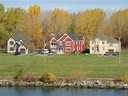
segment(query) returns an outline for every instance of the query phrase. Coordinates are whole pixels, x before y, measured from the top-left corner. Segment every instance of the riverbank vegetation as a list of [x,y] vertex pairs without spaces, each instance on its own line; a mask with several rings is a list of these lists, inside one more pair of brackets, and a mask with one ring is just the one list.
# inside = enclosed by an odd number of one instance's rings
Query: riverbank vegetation
[[42,73],[49,72],[54,74],[58,77],[70,77],[71,74],[73,74],[74,70],[78,70],[82,71],[82,75],[84,72],[87,78],[113,78],[122,77],[124,72],[128,72],[128,52],[127,50],[123,50],[120,55],[120,56],[101,57],[99,56],[101,55],[94,55],[88,54],[90,55],[83,54],[79,54],[77,57],[75,54],[69,55],[64,55],[46,56],[41,55],[25,56],[14,56],[13,54],[1,53],[0,54],[0,76],[2,77],[11,76],[11,77],[15,76],[18,71],[18,70],[22,68],[24,71],[25,76],[32,76],[41,77],[42,75]]

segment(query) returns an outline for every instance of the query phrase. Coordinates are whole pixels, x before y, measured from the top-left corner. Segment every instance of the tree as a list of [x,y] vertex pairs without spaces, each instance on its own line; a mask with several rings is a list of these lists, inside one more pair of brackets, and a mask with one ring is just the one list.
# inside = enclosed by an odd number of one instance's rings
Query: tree
[[39,17],[41,13],[41,10],[39,6],[35,5],[34,6],[30,6],[28,9],[28,13],[26,17],[22,22],[20,26],[20,31],[25,34],[29,37],[33,39],[35,41],[41,41],[42,39],[42,30],[43,30],[41,25],[40,24]]
[[7,42],[9,36],[8,32],[5,28],[3,24],[0,24],[0,45],[2,49],[6,46],[6,42]]
[[51,10],[52,14],[51,21],[51,25],[49,26],[51,30],[50,29],[51,33],[55,33],[57,36],[61,34],[66,32],[68,27],[69,27],[69,26],[71,22],[71,14],[70,14],[67,12],[61,9],[54,9],[52,12]]
[[76,22],[76,27],[75,32],[77,35],[81,35],[85,37],[86,41],[86,45],[89,46],[89,44],[90,38],[91,40],[98,31],[99,26],[100,26],[103,21],[105,17],[105,12],[103,10],[99,9],[94,9],[92,10],[88,10],[84,12],[80,13],[78,13],[78,15],[76,19],[77,19]]
[[4,12],[4,5],[0,3],[0,14]]
[[102,22],[102,23],[99,29],[99,32],[103,32],[103,33],[113,37],[115,38],[119,38],[120,37],[122,41],[127,41],[128,39],[128,17],[127,19],[128,13],[128,9],[124,10],[120,10],[112,14],[113,15],[109,17],[111,18],[108,18]]

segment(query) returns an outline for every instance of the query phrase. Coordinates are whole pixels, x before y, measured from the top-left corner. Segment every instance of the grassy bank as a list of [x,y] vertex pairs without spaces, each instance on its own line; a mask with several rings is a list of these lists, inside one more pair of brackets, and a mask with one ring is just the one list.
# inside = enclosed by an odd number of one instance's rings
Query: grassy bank
[[100,78],[102,77],[109,78],[107,77],[112,78],[121,77],[123,73],[124,72],[128,71],[128,52],[127,50],[123,50],[120,56],[120,63],[119,60],[119,56],[113,57],[101,57],[98,55],[91,55],[79,54],[77,57],[75,54],[69,55],[64,55],[46,56],[38,56],[37,55],[31,56],[13,56],[12,54],[0,53],[0,76],[14,76],[19,69],[22,68],[25,70],[26,75],[30,75],[41,76],[42,73],[45,72],[49,72],[53,73],[59,77],[68,77],[73,70],[82,70],[86,72],[87,76],[87,77],[94,78]]

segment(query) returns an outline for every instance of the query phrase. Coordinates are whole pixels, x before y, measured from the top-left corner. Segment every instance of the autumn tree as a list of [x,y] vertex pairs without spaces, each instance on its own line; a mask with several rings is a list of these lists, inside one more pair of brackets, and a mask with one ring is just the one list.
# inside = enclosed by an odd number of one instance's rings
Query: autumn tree
[[103,10],[99,9],[94,9],[92,10],[88,10],[84,12],[78,14],[77,18],[75,19],[77,19],[76,22],[76,27],[75,32],[77,35],[81,35],[85,37],[86,41],[87,44],[85,45],[89,46],[89,44],[90,38],[91,40],[98,31],[99,26],[100,26],[103,21],[105,17],[105,12]]
[[52,12],[51,10],[52,14],[51,20],[52,24],[50,25],[51,33],[55,33],[57,36],[61,34],[66,32],[68,27],[69,27],[69,26],[71,22],[71,14],[70,14],[67,12],[61,9],[56,9],[58,8],[54,9]]
[[[43,37],[43,41],[45,38],[46,40],[46,41],[50,39],[49,37],[50,37],[51,32],[52,18],[51,19],[52,15],[51,11],[43,11],[40,16],[40,20],[39,20],[43,30],[42,33]],[[47,38],[48,39],[46,39],[46,38]]]
[[39,6],[35,5],[34,6],[30,6],[28,9],[28,12],[26,18],[23,20],[21,26],[20,24],[20,29],[22,33],[26,34],[27,36],[31,38],[35,41],[39,41],[42,40],[42,28],[39,21],[39,17],[41,13],[41,8]]
[[0,13],[4,12],[4,5],[0,3]]
[[6,45],[7,40],[10,36],[16,32],[17,32],[18,27],[21,22],[24,18],[26,14],[25,10],[20,8],[10,8],[6,10],[8,11],[4,12],[4,8],[2,6],[2,13],[0,15],[0,37],[1,41],[0,45],[2,46]]
[[108,28],[111,28],[115,38],[121,37],[123,39],[128,39],[128,17],[127,19],[128,13],[128,9],[124,10],[120,10],[114,13],[113,14],[110,18],[109,21],[110,19],[110,23],[108,23],[112,25],[113,26],[108,26]]

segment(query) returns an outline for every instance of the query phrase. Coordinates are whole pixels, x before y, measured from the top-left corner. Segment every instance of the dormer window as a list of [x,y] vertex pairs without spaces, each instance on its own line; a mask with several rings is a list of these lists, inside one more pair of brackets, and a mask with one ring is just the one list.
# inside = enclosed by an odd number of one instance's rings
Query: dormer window
[[12,41],[10,41],[10,45],[14,45],[14,42]]
[[109,44],[109,46],[113,46],[113,44]]
[[104,40],[103,42],[102,40],[102,44],[105,44]]

